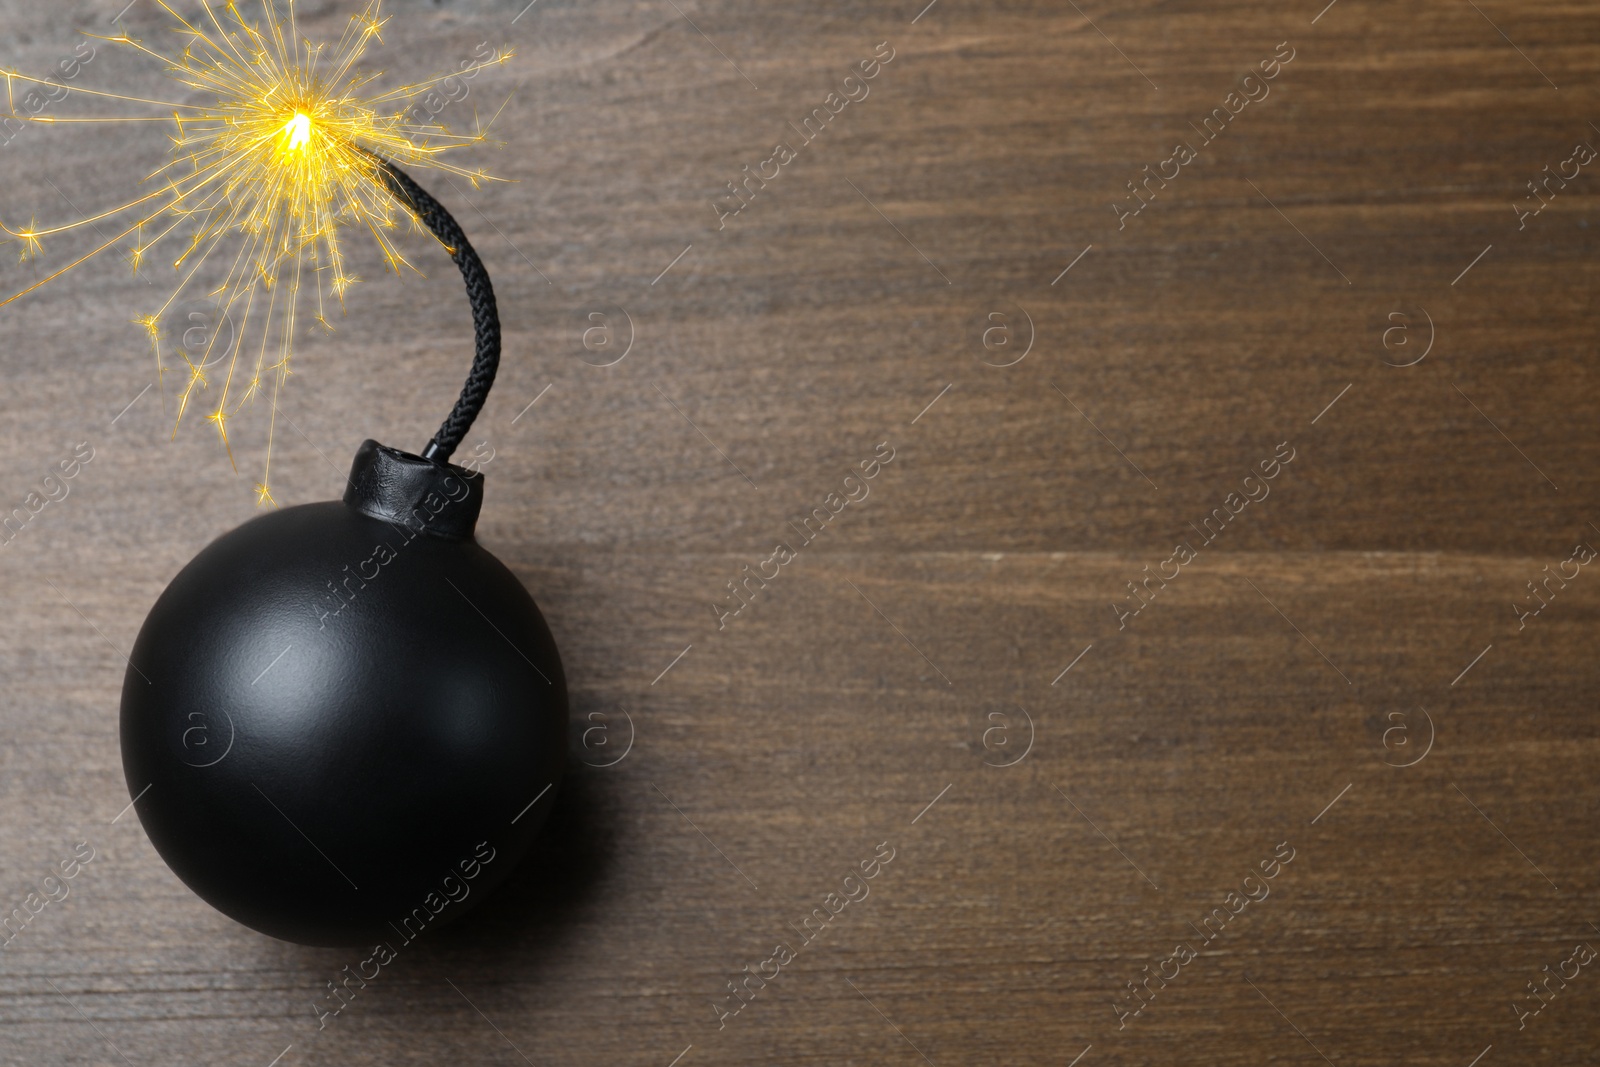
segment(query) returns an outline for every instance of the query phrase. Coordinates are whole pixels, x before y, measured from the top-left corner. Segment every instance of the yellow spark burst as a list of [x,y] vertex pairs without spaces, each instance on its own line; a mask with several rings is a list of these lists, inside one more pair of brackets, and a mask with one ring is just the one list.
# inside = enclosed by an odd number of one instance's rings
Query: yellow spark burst
[[[457,134],[431,117],[440,87],[510,61],[515,52],[496,49],[429,80],[381,93],[366,91],[382,72],[358,73],[357,66],[388,20],[380,15],[381,0],[370,0],[331,49],[300,36],[292,1],[260,0],[260,20],[248,21],[233,1],[203,0],[205,17],[190,22],[163,0],[155,0],[172,18],[183,49],[172,58],[125,34],[97,38],[161,61],[167,74],[191,92],[183,103],[131,96],[1,70],[11,119],[39,124],[171,122],[172,160],[144,178],[151,191],[120,206],[59,226],[0,227],[20,245],[24,260],[43,253],[44,240],[115,219],[120,232],[1,304],[1,308],[122,242],[135,273],[157,248],[170,248],[179,284],[157,312],[136,317],[154,349],[159,382],[173,357],[162,349],[165,318],[185,293],[203,292],[215,301],[217,316],[234,326],[222,352],[215,352],[219,331],[210,329],[202,356],[178,349],[187,378],[178,401],[178,422],[190,404],[216,389],[208,418],[232,461],[228,423],[265,383],[272,385],[265,466],[255,490],[258,505],[275,504],[268,483],[281,387],[288,378],[302,299],[315,301],[315,320],[327,326],[327,297],[343,306],[344,295],[359,279],[346,270],[341,238],[346,228],[370,232],[391,271],[410,266],[392,241],[396,214],[409,215],[382,181],[380,158],[455,174],[476,185],[490,176],[439,160],[440,154],[486,141],[488,128],[474,120],[474,132]],[[17,84],[99,100],[161,109],[160,116],[64,116],[18,113]],[[225,358],[227,372],[210,375],[205,369]]]

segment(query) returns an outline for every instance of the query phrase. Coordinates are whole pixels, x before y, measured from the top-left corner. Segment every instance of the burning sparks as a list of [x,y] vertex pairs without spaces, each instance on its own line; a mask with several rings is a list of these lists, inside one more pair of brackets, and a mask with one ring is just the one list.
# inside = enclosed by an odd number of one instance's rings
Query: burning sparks
[[[366,90],[380,75],[355,70],[387,20],[379,17],[380,0],[371,0],[332,48],[300,37],[291,0],[281,16],[277,0],[262,0],[260,22],[247,21],[233,0],[219,6],[204,0],[205,18],[190,22],[162,0],[155,0],[175,21],[182,48],[176,56],[163,55],[126,34],[101,38],[159,61],[195,102],[180,103],[99,91],[2,70],[11,118],[38,123],[170,123],[173,159],[146,177],[147,193],[129,202],[66,225],[13,227],[0,221],[26,260],[41,254],[47,239],[90,227],[102,238],[96,247],[0,304],[9,304],[102,252],[122,246],[136,274],[153,254],[168,257],[179,277],[176,287],[157,311],[134,319],[152,343],[159,382],[171,369],[183,375],[176,421],[193,405],[203,406],[232,462],[229,422],[252,397],[271,392],[263,479],[255,487],[258,504],[273,503],[268,483],[279,396],[291,370],[292,347],[307,310],[326,328],[329,297],[339,303],[358,278],[347,271],[342,239],[347,229],[370,232],[391,271],[410,266],[392,242],[397,216],[410,213],[391,196],[380,177],[380,157],[407,166],[431,167],[478,183],[489,176],[439,160],[442,153],[484,142],[486,131],[459,135],[432,121],[416,121],[420,103],[453,82],[509,61],[514,53],[503,50],[424,82],[369,96]],[[158,116],[70,117],[19,112],[19,99],[39,90],[162,110]],[[185,294],[214,300],[215,319],[196,345],[188,343],[187,322],[174,323],[186,343],[165,346],[168,318]],[[226,321],[229,336],[219,342],[217,323]],[[106,240],[102,222],[121,232]]]
[[288,140],[286,151],[293,152],[306,147],[309,143],[312,129],[310,117],[306,114],[297,112],[284,127],[283,134]]

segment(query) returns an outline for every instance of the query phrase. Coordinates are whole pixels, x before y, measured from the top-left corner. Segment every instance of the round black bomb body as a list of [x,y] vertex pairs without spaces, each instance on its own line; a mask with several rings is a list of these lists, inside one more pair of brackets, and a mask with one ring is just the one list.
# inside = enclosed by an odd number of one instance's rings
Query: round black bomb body
[[[144,828],[167,864],[198,895],[232,918],[268,935],[305,944],[363,944],[388,935],[483,841],[499,853],[472,895],[472,907],[509,874],[530,846],[553,800],[563,764],[568,710],[564,675],[553,639],[536,605],[516,577],[473,538],[483,492],[481,475],[367,442],[358,452],[344,500],[299,506],[262,516],[215,540],[178,574],[153,608],[133,648],[121,701],[121,740],[125,774]],[[469,910],[452,906],[447,922]]]

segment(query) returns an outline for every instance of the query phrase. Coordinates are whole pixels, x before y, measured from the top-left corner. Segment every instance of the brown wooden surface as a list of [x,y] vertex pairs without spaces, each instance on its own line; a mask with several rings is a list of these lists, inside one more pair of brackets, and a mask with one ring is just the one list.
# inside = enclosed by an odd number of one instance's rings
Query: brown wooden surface
[[[392,2],[382,66],[415,75],[467,58],[481,40],[522,53],[473,89],[487,107],[516,87],[490,167],[520,182],[469,193],[429,181],[475,237],[499,286],[509,342],[500,384],[468,445],[493,450],[481,539],[519,574],[544,608],[565,657],[577,726],[609,716],[610,748],[573,746],[573,770],[542,852],[468,923],[410,948],[321,1032],[311,1002],[356,954],[274,943],[212,912],[170,875],[129,813],[114,728],[125,651],[162,586],[208,540],[250,516],[259,443],[247,437],[237,477],[198,419],[172,441],[154,390],[147,351],[132,319],[158,291],[108,258],[3,311],[0,509],[9,510],[80,440],[96,459],[0,556],[0,906],[9,911],[81,840],[98,858],[0,954],[0,1062],[7,1064],[638,1064],[1338,1064],[1594,1063],[1600,968],[1586,967],[1519,1031],[1514,999],[1582,942],[1600,946],[1596,700],[1600,578],[1587,568],[1520,632],[1512,603],[1581,541],[1600,543],[1591,168],[1519,231],[1526,183],[1591,141],[1600,22],[1591,3],[1304,3],[980,3],[768,4],[540,1],[426,3]],[[458,386],[468,352],[466,308],[445,262],[411,238],[436,282],[386,279],[370,256],[336,335],[306,342],[286,399],[273,481],[283,505],[331,497],[362,438],[420,448]],[[4,213],[52,219],[111,203],[163,158],[159,137],[33,129],[0,150]],[[709,203],[884,40],[897,52],[870,90],[722,232]],[[897,452],[870,492],[720,633],[710,604],[884,440]],[[1125,230],[1109,205],[1284,40],[1296,58]],[[1296,458],[1124,631],[1111,605],[1283,441]],[[712,1005],[884,840],[896,858],[724,1029]],[[1295,859],[1124,1029],[1112,1005],[1283,841]],[[42,69],[121,2],[8,3],[3,63]],[[634,349],[610,369],[584,363],[584,315],[617,305],[634,318]],[[1014,367],[978,343],[988,312],[1031,316],[1037,339]],[[301,4],[305,30],[335,35],[352,3]],[[154,38],[162,23],[142,1],[126,22]],[[5,261],[7,289],[39,269]]]

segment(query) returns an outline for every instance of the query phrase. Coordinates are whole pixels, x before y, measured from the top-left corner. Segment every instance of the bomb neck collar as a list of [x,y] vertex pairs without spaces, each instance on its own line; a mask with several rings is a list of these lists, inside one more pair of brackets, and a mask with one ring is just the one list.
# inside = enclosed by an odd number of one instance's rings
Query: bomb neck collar
[[472,540],[483,499],[483,478],[479,473],[451,464],[430,460],[367,440],[356,451],[343,503],[367,516],[449,540]]

